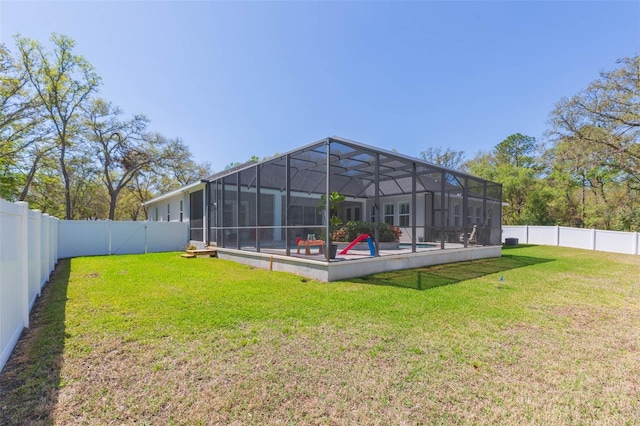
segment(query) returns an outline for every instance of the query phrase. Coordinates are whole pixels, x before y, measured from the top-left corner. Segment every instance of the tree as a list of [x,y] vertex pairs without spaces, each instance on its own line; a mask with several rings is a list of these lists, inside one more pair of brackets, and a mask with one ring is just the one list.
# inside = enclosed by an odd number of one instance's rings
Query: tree
[[100,84],[100,78],[96,73],[93,66],[83,57],[72,53],[75,43],[72,39],[64,35],[58,35],[54,33],[50,39],[53,44],[53,53],[48,52],[40,42],[16,35],[16,44],[19,52],[18,67],[26,76],[30,86],[35,92],[36,98],[44,109],[44,116],[52,125],[64,189],[65,219],[72,219],[71,177],[68,167],[68,156],[78,138],[79,118],[80,109],[87,103]]
[[53,157],[49,156],[44,156],[40,164],[35,171],[33,181],[30,188],[28,200],[30,207],[35,208],[56,217],[61,217],[64,213],[64,206],[60,201],[63,197],[64,188],[58,168],[57,160]]
[[[551,177],[556,178],[564,174],[564,182],[566,198],[569,205],[576,204],[575,220],[567,224],[574,226],[585,226],[600,223],[600,227],[609,228],[609,215],[598,214],[598,219],[593,216],[595,212],[603,209],[595,207],[599,204],[608,205],[609,189],[617,186],[622,176],[620,170],[614,167],[610,167],[603,159],[603,154],[599,145],[592,143],[587,140],[579,140],[579,135],[558,140],[550,151],[553,160]],[[583,129],[582,133],[592,135],[603,132],[605,129],[594,128],[590,129]],[[571,200],[571,193],[577,201]],[[591,215],[587,215],[590,210]]]
[[[131,184],[121,193],[118,203],[116,213],[115,220],[130,220],[134,221],[146,219],[144,207],[138,197],[130,190]],[[151,198],[147,198],[143,201],[146,201]]]
[[122,110],[99,98],[93,100],[85,110],[84,129],[89,148],[88,156],[94,155],[100,169],[101,180],[107,190],[109,201],[108,218],[114,221],[118,198],[123,188],[143,169],[151,166],[158,160],[161,150],[157,150],[153,143],[149,143],[144,137],[149,120],[140,114],[127,120],[121,120]]
[[16,60],[4,45],[0,45],[0,196],[10,200],[24,200],[35,171],[47,150],[39,144],[47,137],[41,112],[41,106],[32,92],[28,90],[28,77]]
[[[135,220],[143,215],[148,219],[148,210],[141,204],[157,195],[162,194],[197,181],[211,174],[209,163],[196,163],[193,159],[188,147],[180,138],[168,139],[161,135],[154,134],[155,138],[164,142],[163,149],[158,150],[161,154],[152,165],[141,168],[131,181],[127,184],[126,193],[127,200],[126,205],[126,211],[121,209],[118,213],[121,217],[126,217]],[[133,203],[134,198],[138,203],[138,207]]]
[[597,147],[601,155],[600,162],[625,172],[636,187],[640,186],[640,55],[617,60],[619,67],[613,71],[601,72],[599,78],[573,97],[560,99],[550,116],[551,129],[550,134],[557,141],[569,138],[577,142],[576,149],[581,149],[585,144]]
[[[137,219],[143,213],[140,204],[156,194],[187,184],[211,174],[210,165],[194,161],[187,145],[178,138],[170,139],[147,129],[149,121],[142,114],[125,118],[122,111],[108,101],[94,98],[101,81],[93,67],[85,58],[74,53],[75,42],[67,36],[52,34],[52,48],[48,49],[38,42],[19,35],[15,37],[16,55],[0,44],[0,196],[12,200],[24,200],[45,212],[68,219],[109,217]],[[123,206],[117,205],[122,197]]]
[[520,167],[529,168],[534,165],[534,156],[538,148],[538,145],[535,138],[517,133],[509,136],[495,147],[495,151],[496,161],[501,164],[506,164],[518,168]]
[[[583,184],[584,180],[579,166],[575,167],[571,165],[571,160],[562,158],[569,152],[553,148],[545,152],[541,160],[544,165],[544,190],[551,194],[547,207],[556,224],[575,227],[582,227],[584,223],[584,207],[581,208],[581,201],[580,197],[576,196],[582,187],[583,196],[585,192]],[[584,195],[582,199],[584,201]]]
[[33,142],[34,129],[42,122],[38,110],[40,106],[37,100],[28,89],[29,80],[27,75],[5,46],[0,44],[0,159],[14,156]]
[[464,151],[457,151],[450,148],[434,147],[430,147],[420,153],[420,158],[428,162],[452,169],[460,169],[463,163],[464,157]]
[[163,162],[158,170],[160,177],[158,190],[162,192],[167,192],[182,186],[185,186],[211,174],[211,166],[208,162],[202,163],[197,163],[193,158],[193,156],[188,147],[181,138],[177,138],[172,141],[173,147],[173,156]]
[[636,210],[628,204],[629,200],[637,200],[640,187],[640,56],[617,60],[618,67],[611,71],[601,72],[598,78],[573,97],[561,99],[550,115],[550,126],[549,135],[554,143],[554,151],[558,161],[553,165],[556,175],[563,172],[569,177],[572,186],[577,187],[574,197],[579,199],[580,221],[582,226],[624,230],[637,229],[640,225]]
[[535,207],[544,207],[544,197],[540,198],[540,194],[536,194],[536,199],[529,203],[530,208],[527,212],[527,202],[537,189],[540,168],[535,159],[535,154],[538,148],[535,138],[518,134],[513,134],[500,143],[489,153],[478,153],[475,158],[467,162],[465,166],[471,173],[482,178],[494,181],[502,184],[503,200],[509,204],[503,209],[503,220],[505,224],[518,224],[525,223],[531,218],[547,218],[548,213],[544,211],[531,211]]
[[70,189],[70,210],[72,219],[94,219],[106,217],[107,205],[105,201],[108,197],[100,183],[100,170],[91,156],[84,153],[75,153],[67,159],[67,164],[70,181],[72,182]]
[[19,199],[20,201],[24,201],[27,197],[32,183],[35,178],[38,171],[42,166],[42,165],[54,148],[52,145],[45,142],[43,145],[36,143],[31,144],[26,155],[31,160],[24,162],[24,166],[29,165],[29,169],[26,172]]
[[[145,219],[149,219],[148,208],[142,204],[153,198],[154,194],[155,182],[158,180],[156,174],[141,172],[134,177],[127,187],[127,198],[133,198],[142,209]],[[137,208],[136,211],[124,212],[122,214],[137,218],[140,214]],[[158,194],[163,193],[158,190]]]

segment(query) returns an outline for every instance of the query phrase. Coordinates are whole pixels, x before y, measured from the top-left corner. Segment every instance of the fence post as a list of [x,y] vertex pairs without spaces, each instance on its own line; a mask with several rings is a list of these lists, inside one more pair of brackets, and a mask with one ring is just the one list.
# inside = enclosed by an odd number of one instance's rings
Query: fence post
[[19,252],[18,257],[21,263],[20,268],[20,278],[18,284],[22,290],[22,308],[23,324],[25,328],[29,328],[29,273],[28,260],[29,252],[28,248],[29,234],[29,213],[28,204],[25,202],[15,202],[20,208],[21,225],[20,236],[18,243],[18,248]]
[[556,246],[560,246],[560,226],[557,225],[556,228]]
[[596,251],[596,238],[597,232],[595,228],[591,229],[591,246],[592,250]]
[[57,224],[56,218],[50,216],[49,219],[49,276],[55,268],[56,261],[56,257],[55,252],[56,254],[55,248],[57,245],[57,238],[56,234]]
[[528,244],[529,242],[529,226],[527,225],[525,225],[525,233],[524,244]]
[[108,243],[107,251],[107,255],[111,255],[112,254],[111,249],[112,251],[112,237],[111,230],[112,232],[111,225],[111,221],[107,220],[105,223],[107,235],[107,245]]
[[632,253],[636,255],[640,254],[639,253],[638,248],[638,236],[639,236],[638,232],[634,232],[634,237],[632,245]]
[[55,217],[54,222],[54,244],[53,248],[54,256],[53,254],[54,264],[54,268],[58,260],[59,246],[58,248],[59,234],[59,228],[61,225],[61,221]]
[[[33,238],[34,246],[30,248],[31,255],[33,258],[35,265],[32,269],[36,271],[38,287],[38,296],[40,296],[40,288],[42,281],[41,249],[42,242],[41,227],[41,222],[42,218],[40,210],[32,210],[35,215],[34,225],[29,227],[35,238]],[[29,212],[27,212],[27,220],[29,217]]]
[[48,253],[49,249],[49,215],[45,213],[41,215],[41,245],[41,249],[39,254],[40,258],[41,274],[40,284],[38,290],[38,297],[42,296],[41,295],[41,290],[44,285],[48,280],[49,276],[49,257]]

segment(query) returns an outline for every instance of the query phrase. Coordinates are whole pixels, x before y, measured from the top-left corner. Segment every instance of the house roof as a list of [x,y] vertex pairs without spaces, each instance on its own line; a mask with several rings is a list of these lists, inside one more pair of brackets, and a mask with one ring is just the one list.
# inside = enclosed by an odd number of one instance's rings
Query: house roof
[[155,202],[161,201],[172,197],[179,194],[186,192],[190,192],[191,190],[204,185],[207,181],[202,180],[195,182],[167,193],[166,193],[142,203],[142,205],[146,206]]
[[208,182],[219,178],[233,173],[240,170],[248,168],[255,165],[259,163],[258,161],[251,160],[235,166],[213,174],[202,179],[202,181]]

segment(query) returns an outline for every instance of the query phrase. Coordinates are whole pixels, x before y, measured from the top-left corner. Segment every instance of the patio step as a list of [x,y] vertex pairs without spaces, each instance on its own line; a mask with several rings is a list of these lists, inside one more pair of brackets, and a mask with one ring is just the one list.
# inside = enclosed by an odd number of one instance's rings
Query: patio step
[[186,250],[186,253],[182,254],[181,257],[189,258],[202,257],[216,257],[217,255],[217,250],[214,248],[208,248],[204,249],[200,249]]

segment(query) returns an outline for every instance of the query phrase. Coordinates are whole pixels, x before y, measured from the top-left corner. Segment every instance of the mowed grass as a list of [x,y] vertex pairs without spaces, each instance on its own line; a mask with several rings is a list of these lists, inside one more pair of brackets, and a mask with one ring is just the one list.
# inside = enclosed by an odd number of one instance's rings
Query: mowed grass
[[0,378],[0,424],[545,424],[637,424],[640,420],[640,257],[549,247],[524,246],[503,251],[503,257],[378,275],[336,283],[320,283],[284,273],[269,272],[217,259],[182,259],[175,253],[83,258],[62,261],[33,313],[32,323]]

